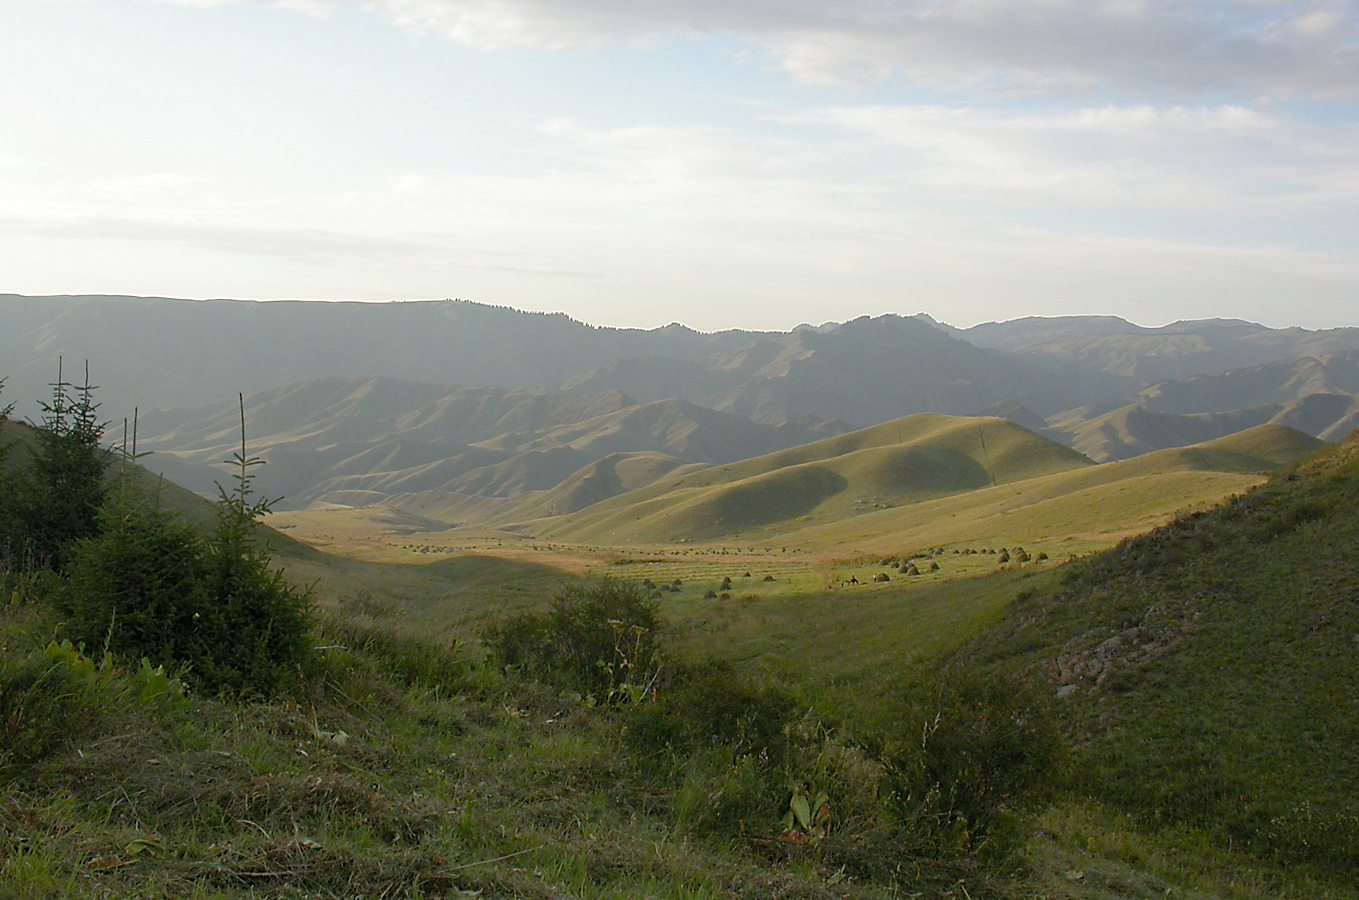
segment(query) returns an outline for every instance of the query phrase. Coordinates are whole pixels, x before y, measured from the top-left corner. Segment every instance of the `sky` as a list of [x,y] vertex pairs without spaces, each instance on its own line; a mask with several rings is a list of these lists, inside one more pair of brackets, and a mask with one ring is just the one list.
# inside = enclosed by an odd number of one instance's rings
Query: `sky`
[[0,0],[0,292],[370,300],[458,297],[618,326],[780,329],[871,314],[925,312],[958,326],[1030,315],[1113,314],[1150,326],[1187,318],[1226,317],[1313,328],[1359,324],[1359,1],[1172,0],[327,0]]

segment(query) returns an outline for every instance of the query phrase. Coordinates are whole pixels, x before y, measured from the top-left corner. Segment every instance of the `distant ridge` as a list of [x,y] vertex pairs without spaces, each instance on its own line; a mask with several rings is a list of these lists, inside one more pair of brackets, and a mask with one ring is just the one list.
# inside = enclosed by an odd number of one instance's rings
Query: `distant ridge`
[[[810,442],[848,429],[841,423],[803,419],[781,425],[759,423],[675,399],[640,404],[620,392],[584,396],[483,387],[463,388],[382,378],[329,378],[285,386],[246,398],[251,451],[269,461],[258,473],[260,491],[285,498],[283,509],[319,502],[381,502],[384,498],[430,492],[509,500],[560,486],[576,472],[611,457],[643,456],[621,465],[616,486],[619,491],[640,486],[644,472],[665,472],[664,465],[640,463],[648,455],[673,459],[675,464],[728,462]],[[224,403],[206,407],[148,413],[141,419],[141,448],[154,452],[146,464],[200,492],[211,493],[220,472],[216,464],[229,455],[239,438],[237,404]],[[581,474],[579,489],[603,499],[604,483]],[[580,501],[561,498],[567,507]]]
[[956,330],[922,314],[867,316],[783,332],[749,331],[697,332],[678,323],[650,330],[596,327],[560,314],[529,313],[460,300],[387,303],[202,301],[106,296],[29,297],[0,293],[0,374],[9,378],[7,394],[28,415],[54,375],[56,356],[89,361],[110,415],[229,402],[234,397],[328,377],[386,377],[404,381],[588,394],[619,390],[640,401],[679,399],[776,425],[806,415],[864,426],[918,412],[970,415],[1011,399],[1043,416],[1092,403],[1123,401],[1157,381],[1218,374],[1239,367],[1359,350],[1359,329],[1272,329],[1241,322],[1192,322],[1151,329],[1104,317],[1032,318]]
[[1341,441],[1359,425],[1359,352],[1350,351],[1321,357],[1304,357],[1180,380],[1162,381],[1147,387],[1123,405],[1093,404],[1049,416],[1047,433],[1100,461],[1122,459],[1142,453],[1207,440],[1267,422],[1286,425],[1328,441]]

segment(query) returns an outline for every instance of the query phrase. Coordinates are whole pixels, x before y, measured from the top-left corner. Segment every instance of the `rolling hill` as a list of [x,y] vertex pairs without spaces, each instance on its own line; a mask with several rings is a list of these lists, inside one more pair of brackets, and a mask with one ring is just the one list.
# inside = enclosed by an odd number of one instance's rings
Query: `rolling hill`
[[1205,375],[1151,385],[1140,392],[1137,400],[1149,409],[1159,412],[1177,414],[1224,412],[1250,406],[1273,404],[1285,406],[1315,394],[1359,395],[1359,352],[1353,351],[1320,356],[1307,356],[1229,371],[1218,375]]
[[1351,440],[1210,511],[1193,514],[1081,563],[1058,585],[1020,595],[998,629],[965,649],[963,656],[996,668],[1027,667],[1042,672],[1065,702],[1064,714],[1077,746],[1073,784],[1149,827],[1201,828],[1218,845],[1302,871],[1314,868],[1351,878],[1359,841],[1359,806],[1351,786],[1359,777],[1359,721],[1354,708],[1359,679],[1354,648],[1359,630],[1359,528],[1353,512],[1359,502],[1359,442]]
[[[1349,352],[1316,358],[1308,357],[1233,370],[1223,374],[1160,382],[1144,389],[1125,404],[1090,404],[1047,417],[1043,433],[1071,446],[1099,461],[1124,459],[1142,453],[1209,440],[1264,423],[1282,424],[1329,441],[1343,440],[1359,423],[1359,353]],[[1012,419],[1028,411],[1011,412],[1001,409],[997,413]]]
[[542,533],[560,538],[620,544],[710,540],[737,535],[752,538],[777,534],[811,521],[836,521],[875,509],[971,491],[998,484],[1091,465],[1087,458],[1003,420],[952,417],[923,414],[737,463],[703,469],[616,497],[542,526]]
[[[779,425],[762,424],[678,400],[638,403],[619,392],[590,396],[513,391],[496,388],[459,388],[378,378],[347,379],[331,378],[291,385],[247,398],[250,450],[269,462],[260,472],[258,486],[265,495],[287,497],[286,505],[295,508],[322,501],[361,505],[420,494],[508,500],[559,487],[578,472],[576,499],[562,501],[571,508],[587,495],[603,499],[605,488],[619,491],[641,486],[647,474],[669,471],[653,462],[626,464],[618,478],[592,477],[582,470],[619,455],[658,454],[682,463],[722,463],[797,445],[846,430],[844,424],[803,419]],[[146,465],[195,490],[209,494],[220,471],[214,464],[230,455],[239,440],[239,412],[234,402],[199,408],[146,414],[140,421],[141,447],[153,452]]]
[[1319,450],[1322,442],[1284,426],[1267,425],[1198,445],[1161,451],[1121,462],[1098,465],[1066,448],[1002,420],[918,416],[735,465],[701,470],[608,500],[569,516],[528,526],[535,533],[561,539],[616,544],[755,539],[846,555],[887,552],[976,541],[1049,545],[1054,550],[1083,550],[1152,528],[1187,507],[1208,505],[1260,483],[1266,475]]
[[1081,553],[1154,528],[1186,509],[1206,508],[1262,482],[1266,476],[1316,452],[1323,443],[1283,426],[1268,425],[1198,445],[1160,451],[1124,461],[1079,468],[894,509],[869,512],[855,519],[813,525],[788,531],[780,539],[792,545],[816,547],[843,555],[893,553],[930,547],[966,544],[1042,547],[1052,554]]

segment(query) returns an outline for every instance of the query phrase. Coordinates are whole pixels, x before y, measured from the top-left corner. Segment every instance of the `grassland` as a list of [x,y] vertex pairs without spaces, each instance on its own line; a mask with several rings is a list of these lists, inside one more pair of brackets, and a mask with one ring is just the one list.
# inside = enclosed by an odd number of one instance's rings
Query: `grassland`
[[[1225,522],[1204,530],[1130,543],[1112,555],[1068,560],[1248,489],[1316,445],[1283,429],[1265,429],[1231,440],[1105,466],[1021,463],[990,486],[812,524],[770,540],[748,533],[713,542],[616,545],[549,538],[528,529],[454,529],[405,511],[334,508],[277,515],[275,545],[292,578],[314,584],[322,607],[323,670],[304,692],[273,702],[238,704],[197,698],[151,705],[130,699],[132,672],[112,677],[54,751],[0,790],[0,884],[16,896],[659,896],[1344,897],[1355,893],[1325,858],[1272,853],[1223,841],[1263,822],[1345,841],[1345,785],[1353,782],[1353,666],[1348,662],[1353,531],[1353,474],[1324,463],[1194,522]],[[728,783],[690,774],[667,782],[623,740],[624,721],[560,690],[484,666],[476,639],[487,622],[544,605],[561,584],[603,575],[654,585],[667,648],[677,657],[727,659],[748,679],[780,682],[836,736],[891,735],[902,686],[945,661],[1051,674],[1061,656],[1088,652],[1122,630],[1148,591],[1171,602],[1186,588],[1224,598],[1165,656],[1097,687],[1082,684],[1062,708],[1082,748],[1056,802],[1024,819],[1021,853],[998,868],[923,858],[892,876],[778,840],[779,801],[738,836],[702,827]],[[32,603],[0,607],[0,656],[14,662],[39,649],[56,628]],[[876,471],[878,447],[846,445],[772,470],[833,462],[841,475]],[[1265,773],[1245,787],[1253,805],[1242,806],[1221,774],[1238,769]],[[1226,597],[1260,595],[1243,628]],[[1297,736],[1326,769],[1289,761]],[[1285,704],[1302,691],[1308,699],[1287,709],[1250,705],[1266,694]],[[1024,546],[1031,560],[1002,562],[997,550]],[[708,490],[762,477],[739,471]],[[193,515],[204,514],[191,496],[169,493]],[[1196,796],[1177,773],[1209,788]],[[1223,537],[1238,526],[1258,541]]]
[[1219,851],[1233,846],[1298,873],[1327,877],[1351,875],[1359,843],[1359,806],[1350,787],[1359,777],[1359,720],[1353,713],[1359,678],[1353,655],[1359,629],[1359,576],[1354,549],[1359,537],[1353,512],[1359,502],[1359,443],[1352,442],[1204,515],[1190,516],[1073,567],[1061,587],[1025,595],[975,652],[999,666],[1037,665],[1068,699],[1068,714],[1080,747],[1075,776],[1089,794],[1125,812],[1145,829],[1199,829]]

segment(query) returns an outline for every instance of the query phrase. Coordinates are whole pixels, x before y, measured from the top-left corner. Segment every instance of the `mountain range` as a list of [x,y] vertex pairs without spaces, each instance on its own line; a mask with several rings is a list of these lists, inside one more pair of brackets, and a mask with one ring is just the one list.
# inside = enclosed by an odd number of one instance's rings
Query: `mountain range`
[[403,505],[447,520],[468,513],[565,515],[692,467],[729,464],[921,413],[1000,417],[1102,463],[1209,441],[1267,424],[1284,425],[1327,440],[1340,440],[1359,423],[1359,329],[1276,329],[1234,320],[1195,321],[1148,329],[1113,317],[1030,318],[958,329],[922,315],[887,315],[780,331],[732,331],[704,334],[677,324],[651,330],[600,328],[557,314],[538,314],[456,300],[389,304],[211,301],[106,296],[0,297],[0,376],[7,379],[5,396],[31,417],[63,357],[68,380],[88,362],[107,416],[116,420],[139,406],[139,449],[155,451],[153,467],[200,492],[212,493],[218,463],[239,446],[238,392],[246,394],[251,451],[268,459],[259,487],[295,506],[322,503]]

